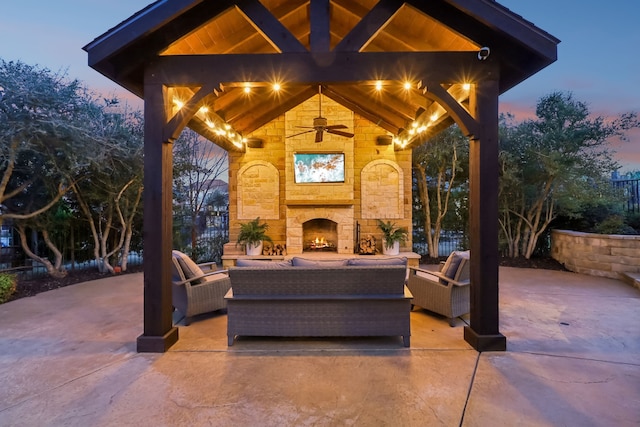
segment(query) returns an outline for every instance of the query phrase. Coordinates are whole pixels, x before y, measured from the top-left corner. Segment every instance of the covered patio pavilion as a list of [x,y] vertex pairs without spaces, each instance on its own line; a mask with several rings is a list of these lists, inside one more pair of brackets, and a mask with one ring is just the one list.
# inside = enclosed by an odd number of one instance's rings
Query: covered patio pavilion
[[[396,151],[409,151],[454,122],[458,124],[470,141],[470,206],[471,306],[470,322],[464,331],[464,339],[478,351],[506,349],[506,338],[500,333],[498,310],[498,96],[556,60],[558,40],[492,0],[380,1],[321,0],[297,1],[264,0],[228,1],[164,0],[155,2],[86,45],[90,66],[144,99],[145,128],[144,227],[144,331],[136,344],[139,352],[164,352],[179,340],[172,318],[170,260],[172,245],[172,143],[187,125],[235,156],[248,151],[247,137],[316,94],[319,85],[325,88],[325,96],[386,131]],[[284,89],[275,97],[271,89],[276,82]],[[405,87],[407,92],[384,90],[394,87]],[[411,224],[410,210],[401,219]],[[245,90],[254,91],[255,97],[244,97]],[[176,105],[176,96],[186,101]]]

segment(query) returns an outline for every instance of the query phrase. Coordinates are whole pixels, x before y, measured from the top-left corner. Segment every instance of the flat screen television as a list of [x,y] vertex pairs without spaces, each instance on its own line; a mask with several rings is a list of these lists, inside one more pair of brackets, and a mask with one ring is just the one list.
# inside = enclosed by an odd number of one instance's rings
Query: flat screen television
[[337,153],[317,152],[313,153],[307,152],[305,153],[294,153],[294,175],[295,183],[343,183],[345,179],[345,157],[344,153]]

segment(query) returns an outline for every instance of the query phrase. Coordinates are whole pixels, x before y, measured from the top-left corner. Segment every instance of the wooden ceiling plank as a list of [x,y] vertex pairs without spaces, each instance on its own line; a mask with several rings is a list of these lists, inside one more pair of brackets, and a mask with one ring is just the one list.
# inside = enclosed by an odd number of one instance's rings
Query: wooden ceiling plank
[[370,9],[361,4],[363,2],[352,0],[334,0],[334,4],[342,9],[343,11],[351,14],[359,19],[361,19],[368,13]]
[[376,94],[367,93],[367,91],[375,91],[374,87],[369,87],[363,88],[358,85],[351,85],[349,86],[330,86],[331,90],[327,96],[331,97],[332,94],[339,94],[344,99],[348,99],[353,102],[359,104],[366,104],[368,108],[374,111],[380,111],[393,112],[394,116],[402,120],[402,126],[406,121],[414,119],[415,111],[417,108],[396,98],[387,92]]
[[397,0],[380,0],[349,33],[336,47],[334,51],[348,51],[357,52],[363,50],[371,40],[381,31],[382,31],[402,6],[404,2]]
[[397,134],[398,130],[405,125],[405,118],[397,115],[395,111],[377,106],[367,100],[366,102],[362,102],[362,96],[353,90],[349,91],[346,87],[340,87],[339,91],[330,86],[326,89],[324,93],[328,97],[347,108],[364,117],[368,120],[390,132]]
[[254,111],[248,111],[242,116],[232,123],[236,129],[242,129],[243,133],[247,135],[265,125],[313,96],[317,94],[317,87],[313,86],[301,87],[300,92],[277,103],[276,107],[272,109],[268,107],[259,107]]
[[218,96],[213,102],[212,100],[213,108],[217,113],[226,118],[226,114],[222,113],[232,105],[238,102],[242,102],[241,100],[246,98],[247,94],[241,88],[237,87],[226,87],[224,92]]
[[288,0],[271,11],[273,15],[281,21],[286,19],[293,15],[303,7],[307,4],[308,0],[298,0],[296,1],[292,0]]
[[385,31],[377,35],[366,48],[365,52],[382,52],[391,51],[402,52],[402,51],[409,52],[413,52],[417,50],[410,44],[402,39],[397,37],[388,31]]
[[238,9],[254,27],[260,33],[271,43],[278,52],[307,52],[306,49],[276,17],[257,0],[244,0],[237,3]]
[[329,52],[330,48],[330,11],[329,0],[311,0],[310,5],[310,50],[313,52]]

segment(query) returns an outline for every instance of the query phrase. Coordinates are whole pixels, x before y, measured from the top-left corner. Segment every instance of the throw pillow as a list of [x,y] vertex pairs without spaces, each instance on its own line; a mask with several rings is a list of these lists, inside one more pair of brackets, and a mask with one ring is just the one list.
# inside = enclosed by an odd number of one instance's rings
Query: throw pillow
[[400,265],[407,266],[407,257],[397,257],[395,258],[385,258],[381,259],[363,258],[355,258],[349,259],[347,265],[352,266],[368,266],[391,265]]
[[[455,279],[457,273],[463,258],[469,258],[469,251],[463,251],[465,252],[457,251],[453,251],[447,259],[441,271],[442,274],[451,279]],[[448,284],[448,281],[440,279],[440,283],[444,284]]]
[[[171,254],[177,259],[180,266],[186,279],[190,279],[196,277],[202,276],[204,274],[198,265],[194,262],[185,254],[179,251],[175,250]],[[192,286],[194,284],[204,283],[204,279],[200,279],[192,282]]]
[[348,260],[311,260],[303,258],[297,257],[292,258],[292,265],[295,267],[337,267],[346,266]]
[[262,260],[242,259],[236,259],[236,267],[243,267],[266,268],[264,269],[271,268],[271,269],[278,268],[287,268],[292,266],[291,260],[279,261],[266,261]]

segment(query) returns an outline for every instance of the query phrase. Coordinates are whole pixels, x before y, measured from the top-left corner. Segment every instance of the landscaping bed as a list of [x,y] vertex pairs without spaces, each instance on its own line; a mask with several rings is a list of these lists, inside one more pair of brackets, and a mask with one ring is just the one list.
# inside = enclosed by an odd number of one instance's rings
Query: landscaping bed
[[[16,293],[9,298],[9,301],[19,299],[25,297],[33,296],[39,293],[83,282],[110,277],[112,275],[105,273],[100,273],[96,268],[70,271],[66,277],[58,279],[46,276],[28,280],[19,280]],[[562,264],[551,258],[536,258],[526,259],[523,257],[516,258],[500,258],[500,266],[524,268],[530,268],[567,271]],[[125,274],[141,272],[143,268],[142,264],[128,267],[127,271],[119,274]],[[420,263],[436,263],[436,261],[424,256]],[[442,260],[447,259],[444,256]]]

